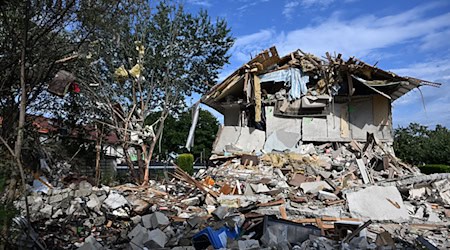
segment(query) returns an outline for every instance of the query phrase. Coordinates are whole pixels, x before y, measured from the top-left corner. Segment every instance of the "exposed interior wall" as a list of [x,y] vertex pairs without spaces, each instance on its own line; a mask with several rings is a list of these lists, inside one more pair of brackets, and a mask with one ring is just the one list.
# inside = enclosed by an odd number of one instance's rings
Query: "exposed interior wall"
[[301,132],[302,118],[286,118],[274,116],[274,107],[272,106],[265,107],[266,123],[266,141],[264,146],[264,150],[268,152],[275,150],[282,151],[288,149],[295,152],[295,151],[299,150],[299,144],[301,140]]
[[249,127],[231,126],[222,126],[219,131],[215,142],[213,146],[213,153],[221,152],[226,151],[239,151],[241,150],[245,152],[260,151],[263,147],[265,143],[265,132],[254,128]]
[[[393,142],[392,125],[391,104],[389,100],[380,95],[372,95],[368,96],[353,96],[350,102],[346,103],[333,103],[329,105],[329,114],[321,117],[309,117],[293,118],[276,116],[274,106],[265,106],[265,116],[266,127],[264,149],[269,152],[273,150],[286,150],[297,151],[302,141],[307,142],[347,142],[353,140],[357,140],[362,141],[366,140],[367,132],[372,133],[381,141],[389,142]],[[226,108],[225,117],[225,137],[222,137],[219,147],[216,147],[219,151],[224,149],[227,143],[237,144],[238,137],[237,136],[238,131],[236,126],[240,126],[240,112],[238,106],[231,106]],[[239,138],[240,144],[244,144],[244,140],[255,140],[249,130],[244,136]],[[243,145],[246,147],[252,145]]]

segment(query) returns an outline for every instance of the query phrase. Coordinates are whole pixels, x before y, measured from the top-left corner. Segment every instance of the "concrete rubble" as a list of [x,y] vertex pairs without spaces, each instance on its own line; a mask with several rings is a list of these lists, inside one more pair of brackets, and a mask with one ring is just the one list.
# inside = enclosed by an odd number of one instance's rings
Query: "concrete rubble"
[[[368,146],[353,141],[347,144],[308,144],[306,153],[262,153],[254,154],[234,153],[216,157],[216,166],[198,172],[191,176],[177,168],[172,178],[163,182],[151,181],[147,187],[128,184],[113,187],[92,185],[86,180],[74,180],[70,184],[60,185],[45,191],[32,191],[28,198],[31,216],[29,220],[38,236],[38,240],[49,249],[220,249],[377,249],[415,249],[429,244],[439,249],[449,248],[450,208],[450,175],[423,175],[417,169],[401,162],[382,145],[375,142]],[[23,199],[15,202],[20,211],[25,211]],[[240,161],[250,155],[258,161]],[[25,237],[32,245],[35,240]]]

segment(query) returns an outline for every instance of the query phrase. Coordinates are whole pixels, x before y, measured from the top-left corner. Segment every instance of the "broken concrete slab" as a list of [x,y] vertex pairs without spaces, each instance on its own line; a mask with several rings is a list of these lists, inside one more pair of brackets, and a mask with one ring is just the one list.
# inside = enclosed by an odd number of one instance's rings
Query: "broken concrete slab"
[[269,192],[270,190],[267,186],[261,183],[257,184],[250,184],[252,188],[255,193],[260,193]]
[[224,126],[219,130],[218,136],[214,145],[213,152],[220,153],[226,151],[226,145],[234,145],[238,149],[247,152],[259,151],[263,148],[265,141],[265,132],[257,129],[248,127],[230,126]]
[[131,204],[134,211],[135,212],[138,214],[142,214],[147,211],[150,206],[151,205],[147,202],[133,195],[129,195],[131,196],[127,196],[126,198],[130,204]]
[[75,196],[78,197],[85,197],[89,196],[92,192],[92,186],[89,182],[85,181],[81,181],[77,190],[75,190]]
[[425,195],[426,193],[426,187],[421,187],[423,188],[411,189],[409,191],[409,199],[419,199]]
[[305,182],[300,184],[300,187],[303,191],[305,193],[317,194],[319,191],[324,190],[333,190],[333,189],[327,182],[323,181],[317,181],[315,182]]
[[109,208],[114,210],[118,208],[122,207],[126,205],[129,205],[129,203],[125,198],[125,197],[118,193],[112,192],[111,192],[106,199],[105,199],[103,204]]
[[197,197],[193,197],[191,198],[186,199],[182,200],[181,199],[181,203],[182,203],[188,206],[194,206],[199,204],[200,203],[200,199]]
[[221,220],[225,218],[228,214],[228,207],[224,206],[219,206],[217,209],[212,212],[212,215],[216,217],[217,219]]
[[93,208],[99,208],[101,205],[101,203],[97,196],[98,195],[92,194],[89,196],[89,200],[86,204],[88,207],[92,209]]
[[238,249],[241,250],[255,250],[260,249],[260,245],[258,240],[251,239],[249,240],[239,240],[238,243]]
[[362,190],[354,192],[346,193],[347,203],[352,217],[383,221],[388,220],[397,222],[401,221],[405,221],[409,219],[408,211],[405,205],[397,188],[392,186],[390,187],[371,186]]
[[323,201],[326,200],[334,201],[335,200],[339,200],[339,198],[336,194],[329,192],[323,191],[319,191],[318,196],[319,199]]

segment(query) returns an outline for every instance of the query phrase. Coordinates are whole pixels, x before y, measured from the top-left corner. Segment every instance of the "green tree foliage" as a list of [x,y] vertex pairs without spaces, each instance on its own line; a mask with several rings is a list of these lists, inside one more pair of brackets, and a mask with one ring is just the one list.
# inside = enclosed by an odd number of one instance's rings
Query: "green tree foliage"
[[408,127],[395,129],[394,149],[398,157],[407,162],[415,165],[430,164],[443,164],[450,165],[450,130],[438,124],[434,129],[430,129],[426,126],[420,125],[416,123],[411,123]]
[[[184,148],[192,121],[191,111],[190,110],[174,116],[175,115],[170,115],[166,120],[166,121],[161,139],[161,143],[156,145],[156,151],[161,159],[165,159],[167,153],[173,152],[180,153],[186,152]],[[219,127],[219,123],[215,116],[214,116],[208,111],[200,109],[199,118],[194,136],[194,146],[191,151],[195,158],[199,158],[201,154],[205,154],[204,158],[208,159],[211,154],[212,145],[215,139]],[[150,124],[159,118],[159,113],[153,113],[145,119],[147,124]],[[159,147],[161,144],[161,150]]]

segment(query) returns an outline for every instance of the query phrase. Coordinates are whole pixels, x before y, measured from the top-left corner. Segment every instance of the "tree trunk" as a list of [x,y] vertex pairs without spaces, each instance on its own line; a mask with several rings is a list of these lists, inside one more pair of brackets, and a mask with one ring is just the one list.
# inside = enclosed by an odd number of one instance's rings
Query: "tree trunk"
[[100,138],[97,138],[96,149],[96,166],[95,179],[96,185],[97,187],[100,183],[100,173],[101,173],[100,169],[100,165],[101,149],[101,145],[102,141],[101,136],[100,134]]
[[131,177],[136,183],[140,183],[140,181],[137,177],[134,170],[134,165],[128,152],[129,147],[128,146],[127,144],[124,144],[122,145],[125,157],[125,160],[129,169],[130,175],[131,173]]
[[157,142],[158,142],[159,137],[162,133],[164,128],[164,124],[166,116],[166,112],[163,112],[161,116],[162,119],[161,119],[159,127],[154,139],[153,139],[149,149],[148,154],[145,160],[146,160],[146,164],[144,176],[143,185],[148,185],[149,177],[149,167],[153,152]]
[[137,157],[138,164],[139,170],[139,176],[141,177],[143,176],[145,172],[144,167],[145,169],[145,164],[142,158],[143,154],[143,151],[141,147],[136,147]]
[[24,33],[23,37],[22,46],[20,66],[20,81],[21,95],[19,111],[19,118],[18,129],[15,146],[14,152],[17,162],[21,176],[24,193],[26,209],[27,217],[28,218],[30,217],[29,212],[27,196],[26,191],[26,184],[24,170],[21,161],[21,156],[23,140],[24,129],[26,112],[27,99],[26,80],[26,71],[25,73],[26,62],[25,64],[26,57],[28,25],[28,8],[29,2],[27,1],[25,6]]

